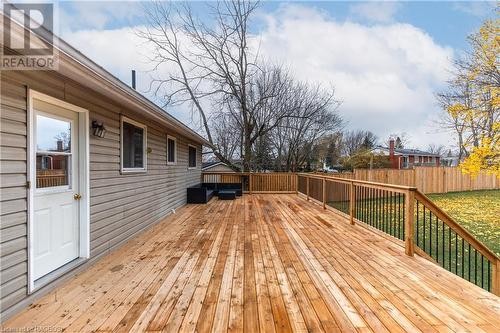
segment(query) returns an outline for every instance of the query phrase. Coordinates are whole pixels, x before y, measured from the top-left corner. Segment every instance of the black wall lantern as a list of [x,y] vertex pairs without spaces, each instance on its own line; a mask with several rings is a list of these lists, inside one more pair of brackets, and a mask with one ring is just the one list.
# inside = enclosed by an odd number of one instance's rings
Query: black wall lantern
[[99,138],[103,138],[105,137],[106,129],[102,123],[95,120],[93,120],[92,123],[92,127],[93,135],[99,137]]

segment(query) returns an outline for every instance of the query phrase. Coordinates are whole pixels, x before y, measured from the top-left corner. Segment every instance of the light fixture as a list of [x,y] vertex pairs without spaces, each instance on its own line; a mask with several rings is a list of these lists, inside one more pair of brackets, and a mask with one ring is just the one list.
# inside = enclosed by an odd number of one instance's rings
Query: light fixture
[[99,138],[103,138],[105,137],[106,129],[102,123],[95,120],[94,121],[93,119],[92,124],[93,135],[99,137]]

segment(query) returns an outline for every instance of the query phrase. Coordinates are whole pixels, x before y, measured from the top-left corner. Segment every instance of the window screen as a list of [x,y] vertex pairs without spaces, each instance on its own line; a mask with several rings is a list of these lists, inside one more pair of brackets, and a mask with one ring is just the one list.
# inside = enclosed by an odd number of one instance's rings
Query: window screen
[[189,161],[188,166],[191,168],[195,168],[196,166],[196,148],[194,147],[189,146]]
[[170,163],[175,163],[176,161],[176,143],[175,139],[171,138],[167,138],[167,162]]
[[124,121],[123,126],[123,168],[144,168],[144,129],[131,124]]

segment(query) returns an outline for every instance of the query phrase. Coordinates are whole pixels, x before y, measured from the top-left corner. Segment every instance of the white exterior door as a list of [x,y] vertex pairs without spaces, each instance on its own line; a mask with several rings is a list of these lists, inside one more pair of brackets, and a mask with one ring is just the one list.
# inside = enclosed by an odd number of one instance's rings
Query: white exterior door
[[33,229],[32,238],[33,280],[38,279],[79,257],[80,221],[80,211],[79,156],[78,113],[43,101],[33,100],[33,130],[34,139],[32,163],[36,173],[33,198]]

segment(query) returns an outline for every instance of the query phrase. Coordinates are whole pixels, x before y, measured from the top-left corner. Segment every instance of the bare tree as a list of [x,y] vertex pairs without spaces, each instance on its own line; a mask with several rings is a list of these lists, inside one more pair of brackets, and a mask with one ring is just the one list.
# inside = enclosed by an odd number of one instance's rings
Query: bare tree
[[444,145],[440,145],[432,143],[428,145],[427,150],[429,153],[436,154],[440,156],[443,156],[446,152],[446,148]]
[[275,169],[279,170],[294,171],[309,167],[314,158],[313,151],[317,139],[328,133],[331,133],[340,129],[342,125],[342,119],[335,113],[340,103],[334,99],[334,90],[328,91],[318,86],[311,86],[304,83],[298,83],[291,86],[287,91],[288,96],[284,96],[284,102],[288,104],[287,108],[294,111],[291,115],[282,118],[272,136],[272,141],[276,155],[275,164]]
[[389,135],[389,137],[385,143],[389,148],[390,141],[393,140],[395,141],[395,148],[401,149],[403,148],[407,148],[410,144],[410,139],[407,133],[405,132],[402,132],[398,133],[393,133]]
[[342,142],[343,154],[348,156],[352,156],[358,153],[363,150],[368,150],[372,148],[376,145],[377,139],[376,135],[370,131],[358,130],[356,131],[348,131],[343,133]]
[[[279,67],[259,65],[257,54],[250,46],[248,29],[249,21],[259,3],[233,0],[208,4],[213,21],[209,22],[196,18],[188,4],[180,5],[155,1],[145,8],[149,24],[146,29],[138,32],[139,36],[155,47],[150,60],[155,63],[155,69],[167,68],[168,76],[154,79],[150,88],[165,100],[167,105],[189,102],[198,115],[214,154],[223,162],[231,164],[228,152],[219,150],[226,144],[218,144],[216,137],[222,129],[217,129],[217,135],[212,132],[216,126],[210,126],[211,116],[210,107],[216,103],[219,107],[217,112],[231,115],[235,124],[240,128],[244,170],[249,170],[253,145],[257,139],[277,126],[284,114],[277,112],[275,108],[287,80],[287,73]],[[214,120],[227,120],[226,116],[217,115]],[[290,110],[278,109],[284,113]]]

